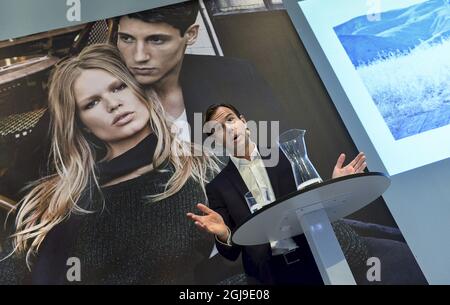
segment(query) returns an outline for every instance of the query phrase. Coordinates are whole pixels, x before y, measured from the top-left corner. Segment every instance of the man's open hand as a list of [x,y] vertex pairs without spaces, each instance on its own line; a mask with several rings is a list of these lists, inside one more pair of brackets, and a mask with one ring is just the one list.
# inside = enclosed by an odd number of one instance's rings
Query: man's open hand
[[332,174],[332,179],[334,179],[340,177],[357,173],[362,173],[366,167],[367,165],[365,161],[366,161],[366,157],[364,153],[360,152],[347,166],[343,166],[346,157],[345,154],[341,154],[337,160],[337,161]]
[[188,218],[189,218],[195,222],[196,226],[205,231],[212,234],[216,235],[222,241],[226,242],[228,235],[229,230],[223,219],[220,214],[207,207],[206,205],[199,203],[196,207],[205,214],[201,216],[193,213],[187,213]]

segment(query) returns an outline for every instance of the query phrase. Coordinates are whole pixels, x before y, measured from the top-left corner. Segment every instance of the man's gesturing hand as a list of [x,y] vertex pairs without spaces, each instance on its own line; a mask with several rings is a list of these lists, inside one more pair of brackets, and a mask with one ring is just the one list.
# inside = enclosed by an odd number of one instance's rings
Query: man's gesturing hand
[[366,157],[364,153],[360,152],[347,166],[343,166],[346,157],[345,154],[341,154],[338,159],[335,166],[332,175],[332,179],[340,177],[357,173],[362,173],[366,167]]
[[226,242],[229,234],[229,230],[220,214],[207,207],[205,204],[199,203],[196,207],[205,214],[201,216],[191,213],[187,213],[188,218],[194,221],[196,226],[204,230],[209,233],[216,234],[220,241],[227,243]]

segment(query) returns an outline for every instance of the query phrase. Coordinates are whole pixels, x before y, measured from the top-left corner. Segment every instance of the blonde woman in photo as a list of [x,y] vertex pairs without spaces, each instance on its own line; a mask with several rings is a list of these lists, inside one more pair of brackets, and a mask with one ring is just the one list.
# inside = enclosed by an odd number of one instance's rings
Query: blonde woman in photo
[[[203,153],[199,155],[191,153],[197,149],[193,144],[180,141],[169,131],[162,108],[155,94],[145,93],[126,67],[118,50],[112,46],[103,44],[87,47],[77,56],[58,64],[52,74],[49,92],[52,146],[51,157],[52,174],[33,183],[28,194],[22,199],[16,212],[15,231],[12,237],[11,254],[0,262],[0,283],[64,284],[68,283],[95,284],[191,284],[196,282],[194,274],[195,266],[207,257],[211,250],[212,241],[197,231],[185,216],[197,203],[205,199],[204,186],[219,169],[215,158]],[[68,277],[68,269],[77,264],[81,267],[79,276]]]

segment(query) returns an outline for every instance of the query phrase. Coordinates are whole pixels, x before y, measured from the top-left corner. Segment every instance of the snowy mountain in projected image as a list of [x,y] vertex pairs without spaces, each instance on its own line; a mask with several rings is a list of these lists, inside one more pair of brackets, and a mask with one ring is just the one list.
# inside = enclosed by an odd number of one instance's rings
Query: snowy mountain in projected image
[[335,32],[364,83],[388,126],[393,136],[397,140],[450,124],[450,5],[449,0],[429,0],[406,8],[384,12],[378,15],[360,16],[334,27]]

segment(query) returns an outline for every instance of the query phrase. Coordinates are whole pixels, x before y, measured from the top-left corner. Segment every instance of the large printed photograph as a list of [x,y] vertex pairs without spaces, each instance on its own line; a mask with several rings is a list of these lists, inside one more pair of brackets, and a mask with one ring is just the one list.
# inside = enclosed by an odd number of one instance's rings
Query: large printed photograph
[[[290,129],[306,129],[305,143],[312,163],[323,181],[370,171],[370,160],[357,150],[321,82],[284,8],[281,0],[202,0],[184,2],[49,31],[0,41],[0,220],[4,225],[0,231],[0,284],[211,284],[215,285],[280,284],[325,284],[304,234],[255,246],[241,246],[232,242],[232,233],[252,215],[255,204],[262,206],[297,191],[299,184],[294,176],[292,163],[277,145],[278,135]],[[356,284],[425,284],[426,280],[383,200],[380,198],[359,211],[331,224]],[[369,257],[381,261],[381,277],[367,277]],[[204,149],[204,139],[212,139],[216,150]],[[213,121],[213,128],[203,128]]]
[[450,131],[448,116],[449,111],[448,98],[449,64],[448,49],[450,10],[449,1],[441,0],[422,1],[418,0],[386,1],[382,0],[372,1],[346,0],[336,7],[327,0],[310,1],[306,0],[297,2],[297,7],[311,28],[320,49],[314,54],[322,57],[327,66],[321,65],[322,72],[333,76],[324,82],[329,89],[336,93],[341,87],[344,92],[334,99],[334,103],[351,106],[381,161],[382,165],[391,176],[415,169],[450,157],[450,146],[442,139],[447,138]]
[[369,19],[367,14],[353,18],[334,27],[335,32],[360,76],[367,88],[396,141],[400,139],[450,124],[450,94],[448,86],[450,79],[450,13],[450,5],[448,1],[438,0],[427,0],[403,8],[384,11]]

